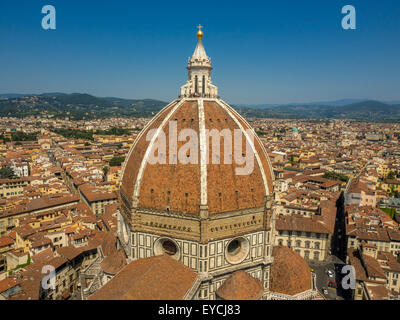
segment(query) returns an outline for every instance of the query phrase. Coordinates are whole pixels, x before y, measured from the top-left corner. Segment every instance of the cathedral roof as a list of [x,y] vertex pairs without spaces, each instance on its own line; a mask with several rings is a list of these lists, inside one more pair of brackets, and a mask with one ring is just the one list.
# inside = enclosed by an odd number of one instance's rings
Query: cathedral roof
[[118,251],[116,251],[110,255],[104,258],[104,259],[101,263],[101,267],[104,272],[109,274],[113,274],[113,275],[120,271],[126,264],[126,258],[123,250],[121,249]]
[[306,291],[312,289],[312,278],[310,268],[304,259],[298,254],[289,248],[281,245],[273,248],[273,252],[272,254],[274,259],[271,266],[270,277],[270,291],[288,295],[295,295]]
[[180,262],[166,255],[162,255],[136,260],[126,266],[114,277],[91,296],[88,298],[91,300],[182,300],[195,282],[197,275],[194,271]]
[[233,272],[229,277],[221,286],[217,291],[217,295],[221,298],[225,300],[257,300],[261,298],[264,292],[264,288],[262,283],[257,279],[256,279],[243,270]]
[[108,256],[111,255],[117,251],[117,241],[116,237],[113,233],[109,232],[110,233],[107,233],[101,245],[104,256]]
[[[208,161],[205,155],[207,151],[205,147],[205,130],[215,129],[221,131],[227,128],[232,134],[234,140],[234,130],[241,131],[243,152],[247,149],[246,142],[246,130],[254,131],[246,121],[231,107],[219,99],[206,99],[194,98],[174,101],[166,107],[149,123],[136,140],[129,153],[123,169],[120,191],[125,200],[129,202],[132,207],[165,211],[194,215],[198,215],[200,211],[200,205],[206,205],[210,215],[220,213],[260,207],[264,206],[266,196],[272,193],[273,185],[273,171],[267,154],[260,140],[254,135],[254,148],[253,169],[250,174],[238,175],[236,169],[243,168],[244,164],[237,164],[234,158],[231,164],[226,164],[225,157],[232,158],[234,149],[229,155],[224,155],[224,138],[220,139],[221,145],[219,159],[220,164],[213,164],[212,155],[213,142],[211,138],[208,148]],[[194,157],[198,160],[196,164],[183,164],[177,160],[175,151],[170,152],[169,145],[171,121],[176,121],[178,134],[184,129],[193,129],[200,141],[194,151]],[[151,164],[148,160],[152,152],[154,145],[146,138],[149,132],[154,129],[165,134],[166,142],[166,151],[162,156],[165,160],[165,164]],[[178,151],[188,140],[176,142]],[[175,165],[171,159],[175,159]]]

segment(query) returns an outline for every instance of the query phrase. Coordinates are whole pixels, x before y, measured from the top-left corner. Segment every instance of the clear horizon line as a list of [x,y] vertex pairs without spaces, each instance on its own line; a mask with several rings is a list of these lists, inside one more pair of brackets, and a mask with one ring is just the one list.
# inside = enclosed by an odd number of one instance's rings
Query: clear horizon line
[[[259,106],[264,105],[272,105],[270,106],[279,105],[302,105],[322,103],[330,103],[348,100],[373,101],[381,102],[386,103],[400,103],[400,97],[397,99],[388,99],[364,98],[343,98],[332,100],[328,99],[324,100],[326,101],[318,100],[303,102],[275,102],[248,103],[241,103],[229,102],[230,104],[235,105]],[[115,98],[129,100],[156,100],[167,103],[172,100],[168,99],[163,99],[147,97],[148,98],[126,97],[119,96],[113,95],[101,96],[94,94],[86,92],[79,92],[57,91],[50,91],[48,92],[37,93],[15,92],[8,92],[0,93],[0,95],[12,95],[33,96],[37,96],[45,94],[53,93],[68,94],[66,95],[77,94],[85,94],[93,96],[99,98]],[[223,100],[229,101],[228,97]],[[177,96],[175,99],[179,97]]]

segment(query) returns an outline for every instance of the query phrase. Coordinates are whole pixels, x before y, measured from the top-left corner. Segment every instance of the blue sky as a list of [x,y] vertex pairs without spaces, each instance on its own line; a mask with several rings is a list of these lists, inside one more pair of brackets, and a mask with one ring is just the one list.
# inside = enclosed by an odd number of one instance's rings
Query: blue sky
[[[250,104],[325,101],[347,98],[364,98],[388,101],[400,100],[400,0],[342,1],[338,0],[222,1],[158,1],[98,0],[94,1],[60,0],[0,0],[0,93],[84,92],[99,96],[112,96],[130,98],[154,98],[168,101],[178,97],[180,87],[187,79],[187,58],[192,54],[196,44],[196,25],[204,25],[204,45],[213,62],[213,82],[218,86],[221,97],[229,102]],[[57,30],[46,30],[41,27],[42,7],[48,4],[54,5],[57,11]],[[357,30],[343,30],[341,26],[342,17],[341,8],[348,4],[355,6],[357,13]]]

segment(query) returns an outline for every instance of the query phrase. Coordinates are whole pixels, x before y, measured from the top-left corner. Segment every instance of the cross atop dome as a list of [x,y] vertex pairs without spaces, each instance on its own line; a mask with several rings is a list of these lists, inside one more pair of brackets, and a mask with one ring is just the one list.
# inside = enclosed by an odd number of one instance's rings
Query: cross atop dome
[[218,88],[212,84],[211,79],[211,72],[212,68],[211,63],[211,59],[207,55],[202,41],[204,34],[202,30],[203,26],[199,24],[197,34],[198,42],[195,49],[192,57],[188,61],[188,65],[187,69],[189,70],[188,74],[189,78],[186,84],[181,87],[181,97],[205,97],[218,98]]
[[198,29],[199,29],[197,33],[197,37],[199,41],[201,41],[203,37],[203,33],[201,29],[204,27],[200,24],[199,23]]

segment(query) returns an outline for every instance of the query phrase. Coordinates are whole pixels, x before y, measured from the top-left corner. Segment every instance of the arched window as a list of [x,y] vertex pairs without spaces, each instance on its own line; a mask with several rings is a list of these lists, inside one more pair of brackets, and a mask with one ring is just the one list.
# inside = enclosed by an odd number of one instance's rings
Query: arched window
[[202,93],[204,96],[205,92],[205,75],[203,75],[202,80]]
[[195,79],[195,92],[197,95],[198,91],[198,77],[196,74]]

